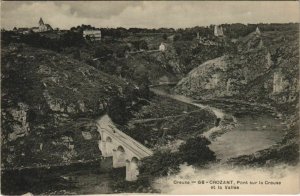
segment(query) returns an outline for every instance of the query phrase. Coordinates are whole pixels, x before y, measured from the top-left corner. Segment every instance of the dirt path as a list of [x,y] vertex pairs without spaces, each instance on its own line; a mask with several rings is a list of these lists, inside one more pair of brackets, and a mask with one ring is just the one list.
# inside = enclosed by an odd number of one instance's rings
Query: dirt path
[[179,101],[196,106],[202,109],[210,109],[217,117],[222,119],[223,118],[225,114],[222,110],[209,106],[198,103],[194,103],[196,102],[192,99],[188,97],[181,95],[174,94],[169,94],[161,90],[156,89],[152,88],[151,87],[151,91],[158,95],[167,97]]
[[194,111],[184,113],[182,114],[170,116],[166,116],[161,118],[156,118],[140,119],[133,119],[129,122],[132,124],[135,124],[148,122],[157,121],[169,119],[180,117],[188,115],[194,113],[198,112],[200,110],[192,110]]

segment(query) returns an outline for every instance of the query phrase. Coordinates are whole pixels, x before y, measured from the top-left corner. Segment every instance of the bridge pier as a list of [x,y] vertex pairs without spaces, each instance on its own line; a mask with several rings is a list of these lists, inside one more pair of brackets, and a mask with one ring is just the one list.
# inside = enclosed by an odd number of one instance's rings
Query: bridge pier
[[103,157],[109,157],[107,155],[106,146],[106,142],[102,140],[100,140],[98,144],[99,149],[101,152]]
[[113,168],[118,168],[127,166],[126,165],[126,156],[124,148],[121,146],[120,146],[116,149],[118,150],[114,149],[113,150]]
[[138,165],[138,159],[134,157],[131,161],[127,160],[126,161],[126,180],[129,181],[133,181],[137,180],[138,174],[139,174]]
[[130,174],[129,173],[129,169],[128,169],[130,166],[130,161],[128,160],[126,160],[126,181],[130,181],[129,178]]
[[113,148],[114,148],[112,143],[112,139],[109,137],[107,137],[105,143],[106,147],[105,145],[106,155],[109,157],[113,156]]
[[113,145],[111,140],[109,137],[105,140],[100,140],[98,143],[99,150],[101,151],[103,157],[112,157],[113,155]]

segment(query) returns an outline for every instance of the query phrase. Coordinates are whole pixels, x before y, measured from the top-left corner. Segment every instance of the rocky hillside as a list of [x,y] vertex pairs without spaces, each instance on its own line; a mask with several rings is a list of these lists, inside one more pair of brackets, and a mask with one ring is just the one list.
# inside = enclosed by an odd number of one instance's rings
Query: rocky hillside
[[191,69],[195,68],[198,64],[217,57],[222,56],[228,48],[225,44],[227,42],[224,40],[216,40],[215,42],[211,41],[210,43],[203,43],[195,38],[190,41],[179,41],[166,40],[168,41],[161,40],[165,45],[167,49],[163,52],[157,51],[159,44],[158,40],[147,40],[149,45],[154,45],[157,47],[151,46],[156,51],[148,50],[143,51],[139,53],[133,54],[129,54],[127,58],[122,59],[122,63],[118,64],[128,68],[130,77],[137,81],[141,79],[143,75],[148,78],[150,83],[154,84],[158,84],[164,82],[177,82],[185,76]]
[[[86,45],[79,47],[70,47],[64,48],[63,53],[88,64],[106,73],[122,77],[135,82],[138,84],[157,84],[163,82],[177,82],[186,75],[189,71],[205,61],[221,56],[231,49],[230,44],[229,39],[219,39],[219,38],[200,40],[196,38],[196,34],[191,35],[191,40],[173,40],[170,35],[167,39],[163,39],[161,35],[156,35],[146,34],[142,36],[130,36],[123,39],[109,40],[104,39],[99,43],[86,43]],[[161,43],[164,43],[166,50],[162,52],[158,50]]]
[[[98,149],[98,134],[95,128],[93,120],[106,112],[109,105],[114,104],[113,100],[121,99],[127,96],[123,91],[132,92],[134,89],[124,82],[100,71],[93,67],[73,59],[45,49],[35,48],[20,44],[12,44],[2,46],[1,54],[2,64],[1,68],[2,90],[2,103],[1,107],[2,123],[1,139],[2,145],[2,168],[21,167],[32,167],[48,165],[65,164],[78,161],[94,160],[100,158],[100,152]],[[130,108],[132,101],[128,100],[123,108]]]
[[[233,102],[237,106],[240,101],[251,105],[245,113],[249,114],[249,109],[253,106],[259,107],[263,105],[266,112],[266,108],[272,108],[280,112],[279,117],[284,118],[288,126],[285,130],[281,130],[286,133],[281,142],[271,147],[250,155],[238,157],[229,161],[229,163],[237,164],[264,165],[264,164],[271,165],[280,162],[286,162],[294,164],[298,163],[299,159],[299,114],[299,79],[299,48],[298,29],[288,29],[290,30],[272,31],[264,31],[260,33],[252,33],[235,41],[234,47],[236,48],[229,53],[201,64],[180,81],[174,89],[176,93],[193,97],[203,102],[222,103]],[[242,112],[243,108],[237,107]]]
[[296,103],[297,101],[299,88],[298,79],[299,68],[298,63],[299,58],[298,29],[293,30],[273,31],[262,32],[258,34],[254,32],[235,41],[234,46],[236,48],[229,53],[201,64],[190,72],[186,77],[181,80],[175,88],[175,92],[198,98],[208,99],[215,98],[228,98],[243,99],[248,101],[263,102],[278,105],[288,103]]

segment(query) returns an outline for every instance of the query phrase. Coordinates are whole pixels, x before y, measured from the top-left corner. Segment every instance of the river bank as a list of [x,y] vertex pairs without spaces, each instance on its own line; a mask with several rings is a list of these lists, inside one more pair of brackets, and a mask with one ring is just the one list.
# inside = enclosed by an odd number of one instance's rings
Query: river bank
[[[165,96],[180,101],[194,105],[201,108],[206,108],[212,110],[216,116],[220,119],[220,123],[205,133],[203,135],[210,139],[212,143],[209,145],[210,149],[214,151],[221,162],[225,162],[231,158],[243,155],[249,155],[261,150],[264,150],[281,141],[285,133],[286,132],[282,131],[286,129],[287,125],[280,115],[273,108],[267,107],[263,107],[258,104],[250,104],[242,102],[232,101],[215,101],[211,100],[204,103],[182,95],[171,94],[169,90],[163,89],[152,89],[150,90],[156,94]],[[209,103],[209,105],[205,104]]]

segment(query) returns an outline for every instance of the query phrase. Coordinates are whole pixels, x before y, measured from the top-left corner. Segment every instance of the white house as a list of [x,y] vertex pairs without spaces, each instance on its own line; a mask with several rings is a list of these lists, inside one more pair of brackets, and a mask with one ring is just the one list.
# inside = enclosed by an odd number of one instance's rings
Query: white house
[[219,36],[224,36],[223,30],[222,26],[215,25],[214,30],[214,35],[218,37]]
[[259,28],[257,26],[255,33],[257,36],[261,35],[261,32]]
[[83,36],[86,40],[87,39],[94,41],[100,41],[101,39],[101,31],[99,30],[84,30],[83,32]]
[[[48,24],[46,24],[44,23],[42,18],[40,18],[39,23],[39,31],[38,29],[39,32],[52,31],[53,30],[51,26]],[[37,31],[36,28],[35,31]]]
[[286,88],[288,84],[284,79],[282,73],[279,71],[278,71],[274,73],[273,80],[273,93],[279,93],[283,92],[285,88]]
[[161,43],[159,47],[159,51],[164,52],[166,49],[166,45],[163,43]]

